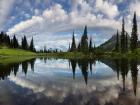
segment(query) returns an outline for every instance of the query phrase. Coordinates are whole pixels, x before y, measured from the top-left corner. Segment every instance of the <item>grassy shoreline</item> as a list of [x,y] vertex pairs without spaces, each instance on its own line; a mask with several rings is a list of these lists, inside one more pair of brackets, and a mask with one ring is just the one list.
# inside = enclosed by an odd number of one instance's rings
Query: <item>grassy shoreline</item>
[[8,49],[0,49],[0,61],[1,63],[1,59],[7,59],[5,58],[10,59],[16,59],[20,58],[21,59],[26,58],[30,58],[45,57],[50,58],[65,59],[89,59],[104,58],[114,59],[129,58],[127,59],[136,58],[140,58],[140,49],[139,49],[134,53],[129,52],[124,54],[113,52],[105,52],[91,53],[87,52],[89,53],[75,52],[68,52],[52,53],[34,53],[32,52],[19,49],[10,49],[6,48]]
[[32,52],[19,49],[12,49],[6,48],[8,49],[0,49],[0,57],[9,56],[27,56],[36,55],[36,54]]
[[41,56],[44,57],[52,58],[61,59],[94,59],[98,58],[98,59],[102,58],[115,59],[119,59],[123,58],[132,59],[140,58],[140,53],[127,53],[123,54],[114,52],[107,52],[100,54],[102,53],[96,53],[98,54],[92,53],[88,53],[74,52],[64,52],[60,53],[51,53],[43,54],[39,54],[40,58]]

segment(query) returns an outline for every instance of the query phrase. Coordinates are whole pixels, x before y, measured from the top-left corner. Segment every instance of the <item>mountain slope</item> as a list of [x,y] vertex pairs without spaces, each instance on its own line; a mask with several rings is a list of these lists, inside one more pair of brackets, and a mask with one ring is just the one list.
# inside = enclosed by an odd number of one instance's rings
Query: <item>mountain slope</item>
[[[114,49],[116,44],[116,37],[117,37],[117,35],[114,35],[110,39],[105,42],[98,47],[106,51],[110,51]],[[128,36],[128,47],[130,45],[130,36]],[[119,36],[119,37],[121,37]],[[120,39],[120,38],[119,39]]]

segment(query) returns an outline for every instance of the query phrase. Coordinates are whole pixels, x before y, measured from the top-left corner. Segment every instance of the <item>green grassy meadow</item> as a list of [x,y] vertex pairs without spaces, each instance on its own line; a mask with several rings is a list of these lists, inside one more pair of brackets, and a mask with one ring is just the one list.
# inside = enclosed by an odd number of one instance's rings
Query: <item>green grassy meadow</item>
[[30,56],[37,55],[35,53],[23,50],[19,49],[15,49],[3,48],[5,49],[0,49],[0,54],[1,58],[3,56]]

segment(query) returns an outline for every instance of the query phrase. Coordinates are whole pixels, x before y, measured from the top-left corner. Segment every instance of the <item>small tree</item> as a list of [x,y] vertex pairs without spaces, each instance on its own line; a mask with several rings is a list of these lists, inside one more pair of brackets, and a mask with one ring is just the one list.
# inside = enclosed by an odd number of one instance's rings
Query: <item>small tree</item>
[[95,53],[96,51],[96,46],[94,42],[93,52]]
[[92,44],[92,37],[90,37],[89,49],[89,52],[92,52],[93,47]]
[[46,53],[47,53],[47,49],[45,45],[44,48],[43,52]]
[[81,50],[81,43],[79,43],[77,49],[80,53]]

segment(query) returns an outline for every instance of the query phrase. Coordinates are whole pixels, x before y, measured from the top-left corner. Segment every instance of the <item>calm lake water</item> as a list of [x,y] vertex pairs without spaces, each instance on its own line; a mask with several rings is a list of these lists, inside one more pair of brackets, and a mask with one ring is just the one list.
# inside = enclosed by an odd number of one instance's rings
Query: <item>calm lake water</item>
[[0,64],[0,79],[1,77],[0,84],[0,105],[140,105],[140,92],[139,65],[140,63],[136,60],[129,60],[125,59],[117,60],[109,60],[105,59],[95,60],[75,60],[51,59],[42,58],[38,59],[33,59],[23,62],[7,64]]

